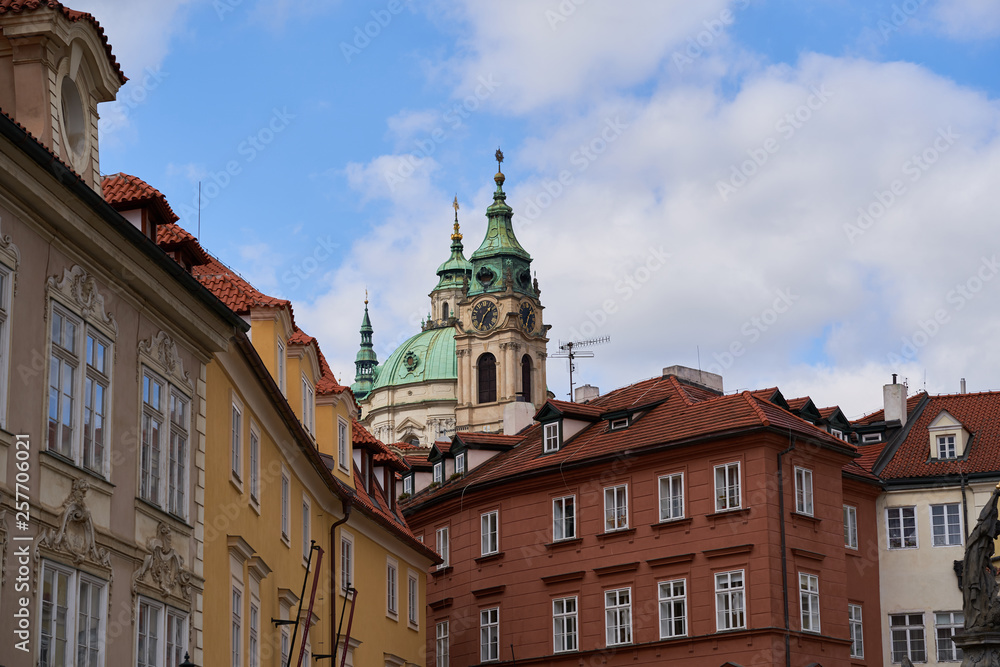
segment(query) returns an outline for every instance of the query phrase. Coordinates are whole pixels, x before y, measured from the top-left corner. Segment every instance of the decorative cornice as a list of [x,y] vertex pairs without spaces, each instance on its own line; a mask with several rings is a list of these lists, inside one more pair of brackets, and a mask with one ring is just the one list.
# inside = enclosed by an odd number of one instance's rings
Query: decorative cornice
[[165,332],[161,331],[148,340],[139,342],[138,349],[140,356],[145,356],[157,362],[168,375],[193,390],[194,385],[188,372],[184,370],[182,359],[175,341]]
[[670,556],[647,560],[646,563],[652,568],[677,564],[688,563],[693,561],[695,557],[695,553],[690,553],[673,556]]
[[453,597],[448,597],[441,600],[429,603],[428,605],[431,609],[436,611],[445,608],[450,607],[453,603]]
[[259,582],[268,576],[272,571],[271,569],[260,556],[255,556],[249,559],[248,568],[251,576],[252,576]]
[[54,291],[58,293],[71,304],[75,305],[81,316],[88,321],[102,325],[112,336],[117,336],[118,326],[113,314],[105,311],[105,303],[104,296],[99,291],[96,280],[77,264],[70,268],[66,268],[61,279],[51,275],[47,281],[47,291]]
[[818,561],[821,561],[825,559],[825,554],[810,551],[803,549],[793,547],[791,550],[794,555],[801,557]]
[[498,585],[496,586],[489,587],[471,591],[474,597],[479,598],[490,596],[503,593],[506,589],[506,585]]
[[563,573],[540,578],[545,585],[581,580],[586,576],[586,571],[576,571],[578,572]]
[[236,556],[241,562],[245,562],[251,559],[256,552],[253,548],[242,536],[236,535],[227,535],[227,543],[230,554]]
[[636,562],[620,564],[596,568],[593,570],[598,577],[621,573],[637,571],[641,562],[636,561]]
[[754,545],[752,544],[744,544],[735,546],[704,550],[701,552],[709,559],[732,555],[745,554],[752,552]]

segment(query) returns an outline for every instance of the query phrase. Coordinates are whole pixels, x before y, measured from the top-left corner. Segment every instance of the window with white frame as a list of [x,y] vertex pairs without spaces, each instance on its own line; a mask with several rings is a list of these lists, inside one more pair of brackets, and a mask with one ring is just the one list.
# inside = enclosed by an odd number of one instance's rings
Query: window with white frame
[[466,452],[461,452],[455,456],[455,472],[458,474],[464,474],[466,471]]
[[[187,641],[188,633],[188,617],[185,613],[152,600],[139,597],[136,621],[138,658],[137,663],[138,667],[179,667],[188,651]],[[92,663],[82,663],[88,665]]]
[[281,665],[287,665],[289,660],[290,652],[290,634],[287,627],[282,627],[281,632],[280,647]]
[[312,385],[304,374],[301,379],[302,385],[302,421],[303,425],[311,435],[315,432],[314,411],[315,401],[315,393]]
[[560,424],[556,421],[545,424],[543,428],[543,453],[549,453],[558,451],[560,446],[559,428]]
[[251,597],[249,620],[249,626],[248,667],[259,667],[260,661],[259,622],[259,602]]
[[567,496],[553,499],[553,541],[573,539],[576,537],[575,525],[576,521],[575,508],[575,496]]
[[[188,450],[190,410],[190,399],[176,387],[154,372],[144,367],[143,374],[140,463],[140,497],[181,518],[186,516],[188,477]],[[166,468],[166,477],[160,472]]]
[[420,614],[419,599],[418,580],[417,576],[414,572],[410,571],[407,578],[408,608],[408,621],[409,625],[415,627],[419,625],[419,618]]
[[739,509],[741,505],[740,462],[733,462],[714,467],[715,479],[715,508],[717,512]]
[[915,507],[909,507],[895,507],[886,509],[888,545],[889,549],[918,548],[916,525]]
[[553,618],[554,652],[578,651],[578,619],[577,596],[553,599]]
[[338,418],[338,465],[343,472],[349,471],[348,464],[350,458],[349,454],[348,437],[348,426],[346,421]]
[[927,661],[927,656],[923,620],[923,613],[903,614],[890,614],[889,619],[891,646],[891,661],[895,663],[901,663],[904,657],[915,663]]
[[627,428],[629,424],[629,421],[627,417],[623,418],[619,418],[610,420],[609,425],[609,430],[619,430]]
[[958,662],[963,660],[963,651],[955,645],[953,638],[955,634],[964,631],[964,615],[962,611],[953,611],[949,612],[934,612],[937,661],[942,662],[951,661]]
[[284,342],[278,337],[276,349],[277,365],[277,383],[280,390],[284,394],[286,390],[286,372],[285,368],[286,360],[286,348]]
[[403,477],[403,493],[405,494],[412,495],[414,490],[413,479],[412,475],[408,475]]
[[499,553],[498,525],[498,510],[481,514],[481,555],[484,556]]
[[722,631],[745,628],[745,583],[743,570],[715,573],[716,614],[717,618],[717,631]]
[[436,623],[436,642],[435,647],[436,651],[435,660],[435,667],[450,667],[449,621],[444,621]]
[[658,583],[659,597],[660,639],[680,637],[687,635],[686,615],[687,611],[686,598],[686,581],[681,579]]
[[679,519],[684,517],[684,502],[683,473],[677,473],[659,477],[659,488],[660,522]]
[[855,658],[864,658],[863,624],[862,619],[862,609],[861,605],[849,604],[849,627],[851,643],[850,653],[850,657]]
[[605,591],[605,608],[606,646],[612,646],[630,644],[632,640],[631,589],[627,588],[618,589]]
[[290,544],[290,479],[288,474],[283,467],[282,471],[280,488],[281,498],[281,535],[282,539],[286,544]]
[[794,471],[795,485],[796,509],[796,513],[812,516],[814,512],[813,491],[813,476],[811,470],[799,467],[795,467]]
[[963,543],[962,526],[959,504],[930,505],[931,515],[932,539],[933,546],[959,546]]
[[237,587],[232,588],[231,649],[232,667],[243,667],[241,658],[242,652],[242,593]]
[[242,404],[234,400],[231,407],[231,471],[233,476],[237,482],[241,482],[243,473],[242,466],[242,432],[243,428],[242,421]]
[[387,615],[394,618],[398,615],[398,563],[393,559],[387,558],[386,582],[387,594]]
[[861,436],[862,444],[869,444],[881,442],[881,433],[868,433]]
[[858,549],[858,535],[857,512],[856,507],[844,504],[843,509],[844,533],[845,547],[852,549]]
[[628,515],[627,484],[604,488],[605,508],[605,532],[628,529]]
[[106,583],[76,570],[60,566],[48,561],[42,561],[39,665],[46,667],[61,667],[73,665],[104,665],[104,638],[107,619]]
[[249,487],[251,501],[255,504],[259,504],[260,494],[260,477],[259,473],[260,459],[260,437],[257,428],[251,423],[249,443]]
[[449,526],[444,526],[436,530],[436,547],[438,554],[442,559],[442,563],[437,565],[437,569],[440,570],[449,567],[450,563]]
[[433,464],[433,482],[439,484],[443,482],[443,468],[444,466],[443,461],[439,461]]
[[937,437],[937,458],[942,459],[953,459],[957,458],[955,439],[955,435],[942,435]]
[[309,499],[303,495],[302,506],[302,556],[304,562],[308,561],[311,555],[312,546],[311,537],[311,505]]
[[820,632],[820,616],[818,575],[799,572],[800,611],[801,629],[805,632]]
[[340,563],[341,573],[340,577],[341,589],[342,594],[346,594],[349,588],[351,588],[354,580],[353,537],[347,533],[343,533],[341,537],[341,556]]
[[0,262],[0,428],[7,428],[7,405],[9,382],[10,333],[10,321],[12,298],[13,271],[7,265]]
[[111,339],[60,306],[53,304],[51,316],[48,397],[49,401],[47,443],[48,449],[103,477],[107,472],[106,458],[108,433],[106,428],[110,405],[112,348]]
[[484,609],[480,610],[480,634],[481,662],[494,661],[499,660],[499,606],[494,608]]

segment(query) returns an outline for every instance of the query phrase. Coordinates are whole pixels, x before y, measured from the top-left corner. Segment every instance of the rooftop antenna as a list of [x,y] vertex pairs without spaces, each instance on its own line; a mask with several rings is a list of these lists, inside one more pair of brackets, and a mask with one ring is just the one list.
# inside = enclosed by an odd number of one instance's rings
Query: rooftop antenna
[[573,374],[575,367],[573,362],[575,358],[590,358],[594,357],[594,353],[590,351],[576,352],[575,348],[587,347],[610,342],[610,337],[606,336],[604,337],[580,341],[572,341],[559,345],[560,352],[554,353],[550,356],[557,358],[567,358],[569,367],[569,398],[570,402],[574,402],[573,386],[574,388]]
[[198,235],[197,235],[199,242],[201,239],[201,217],[202,195],[202,183],[203,182],[199,181],[199,186],[198,209]]

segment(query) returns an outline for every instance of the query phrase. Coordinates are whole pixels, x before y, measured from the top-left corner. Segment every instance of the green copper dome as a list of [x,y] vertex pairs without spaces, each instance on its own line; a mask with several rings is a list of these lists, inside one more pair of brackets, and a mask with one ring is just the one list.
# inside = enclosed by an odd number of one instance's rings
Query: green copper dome
[[454,328],[449,326],[427,330],[417,334],[399,346],[378,369],[377,376],[371,391],[385,387],[440,380],[457,380],[457,361]]

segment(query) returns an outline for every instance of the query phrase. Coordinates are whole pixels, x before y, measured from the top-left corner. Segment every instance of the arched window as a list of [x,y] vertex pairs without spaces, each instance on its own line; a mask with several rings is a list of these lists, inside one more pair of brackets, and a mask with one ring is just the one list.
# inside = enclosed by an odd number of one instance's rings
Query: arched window
[[447,302],[442,304],[442,320],[447,321],[449,318],[449,306]]
[[415,446],[419,446],[419,440],[416,436],[412,436],[407,440],[408,444]]
[[532,402],[532,361],[530,355],[525,354],[522,358],[521,363],[521,400],[525,402]]
[[484,403],[495,402],[497,398],[496,358],[490,353],[485,353],[479,357],[477,362],[478,378],[478,401],[480,404]]

